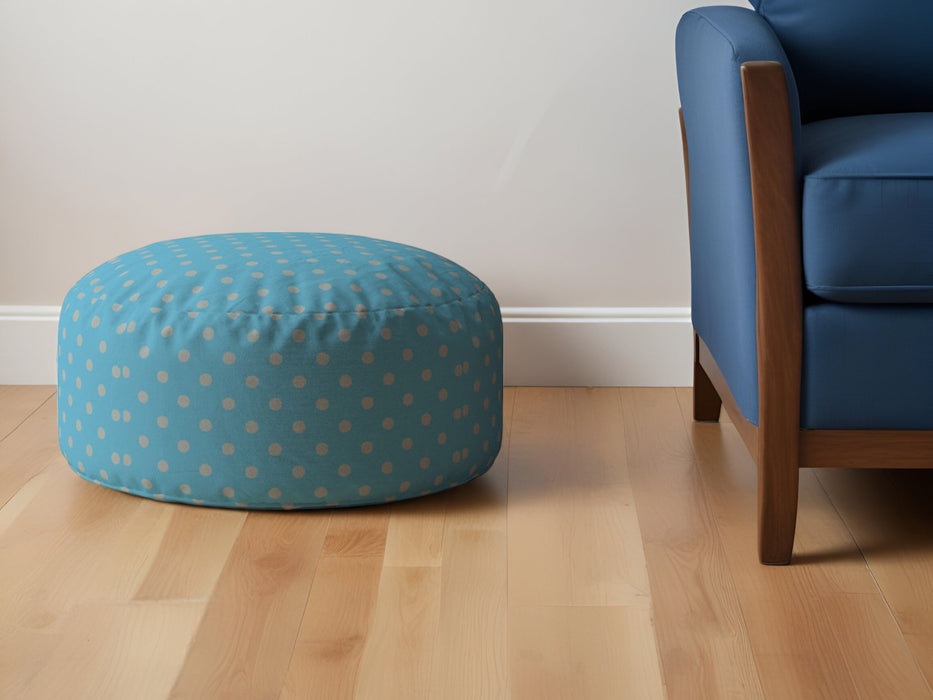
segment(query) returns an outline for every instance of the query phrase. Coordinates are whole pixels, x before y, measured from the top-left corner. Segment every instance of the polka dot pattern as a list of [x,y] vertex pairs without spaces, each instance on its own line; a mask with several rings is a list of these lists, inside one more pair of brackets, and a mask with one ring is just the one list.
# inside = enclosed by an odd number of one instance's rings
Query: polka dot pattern
[[60,321],[58,363],[60,448],[77,474],[100,485],[159,500],[236,508],[279,509],[355,506],[410,498],[456,486],[490,469],[502,442],[502,334],[499,307],[491,291],[470,272],[441,256],[410,246],[357,236],[301,233],[250,233],[215,235],[165,241],[115,257],[83,277],[66,296]]

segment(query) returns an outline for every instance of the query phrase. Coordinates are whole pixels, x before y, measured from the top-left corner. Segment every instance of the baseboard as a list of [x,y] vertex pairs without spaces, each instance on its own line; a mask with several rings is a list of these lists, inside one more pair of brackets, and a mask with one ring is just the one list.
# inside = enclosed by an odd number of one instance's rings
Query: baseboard
[[[506,344],[504,378],[507,385],[591,386],[686,386],[692,381],[692,340],[689,307],[618,307],[504,307],[502,311]],[[59,306],[0,306],[0,384],[54,384]]]
[[502,312],[504,325],[505,353],[504,379],[506,384],[521,386],[686,386],[692,384],[693,340],[689,307],[601,307],[533,308],[503,307]]

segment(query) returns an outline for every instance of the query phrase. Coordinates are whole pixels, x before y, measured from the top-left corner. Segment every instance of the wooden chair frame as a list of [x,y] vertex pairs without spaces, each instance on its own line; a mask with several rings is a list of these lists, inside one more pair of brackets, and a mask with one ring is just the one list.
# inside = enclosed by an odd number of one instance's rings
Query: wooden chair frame
[[[790,564],[795,531],[800,468],[870,468],[874,467],[923,468],[933,466],[933,430],[800,430],[803,296],[799,194],[796,182],[792,125],[786,81],[782,64],[771,60],[742,63],[741,70],[750,169],[756,264],[756,325],[759,413],[759,424],[755,426],[742,415],[723,375],[705,343],[695,333],[694,390],[694,420],[717,421],[723,404],[758,467],[758,557],[763,564]],[[689,164],[682,112],[681,120],[688,199],[689,203]]]

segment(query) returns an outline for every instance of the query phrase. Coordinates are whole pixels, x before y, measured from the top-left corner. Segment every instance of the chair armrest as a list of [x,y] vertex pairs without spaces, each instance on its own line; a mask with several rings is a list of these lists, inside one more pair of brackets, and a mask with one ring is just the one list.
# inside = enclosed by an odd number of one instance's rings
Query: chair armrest
[[[701,8],[684,14],[676,33],[677,72],[687,145],[690,179],[689,195],[693,325],[715,358],[743,415],[753,424],[758,425],[758,376],[756,330],[756,281],[754,224],[741,69],[743,63],[754,61],[778,61],[785,69],[794,146],[800,142],[799,104],[795,81],[782,46],[768,23],[751,10],[726,6]],[[795,175],[799,186],[799,158],[795,158]]]

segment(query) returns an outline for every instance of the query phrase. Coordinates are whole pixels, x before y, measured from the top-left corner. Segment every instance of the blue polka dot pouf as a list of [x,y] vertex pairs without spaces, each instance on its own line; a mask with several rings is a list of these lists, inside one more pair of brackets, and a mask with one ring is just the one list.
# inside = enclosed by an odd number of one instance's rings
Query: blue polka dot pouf
[[464,483],[490,469],[500,447],[502,418],[502,339],[500,310],[491,291],[471,273],[443,257],[409,246],[357,236],[299,233],[252,233],[195,237],[162,242],[121,255],[87,274],[69,292],[63,305],[59,334],[59,441],[70,466],[82,477],[108,487],[151,498],[204,505],[264,509],[354,506],[419,496]]

